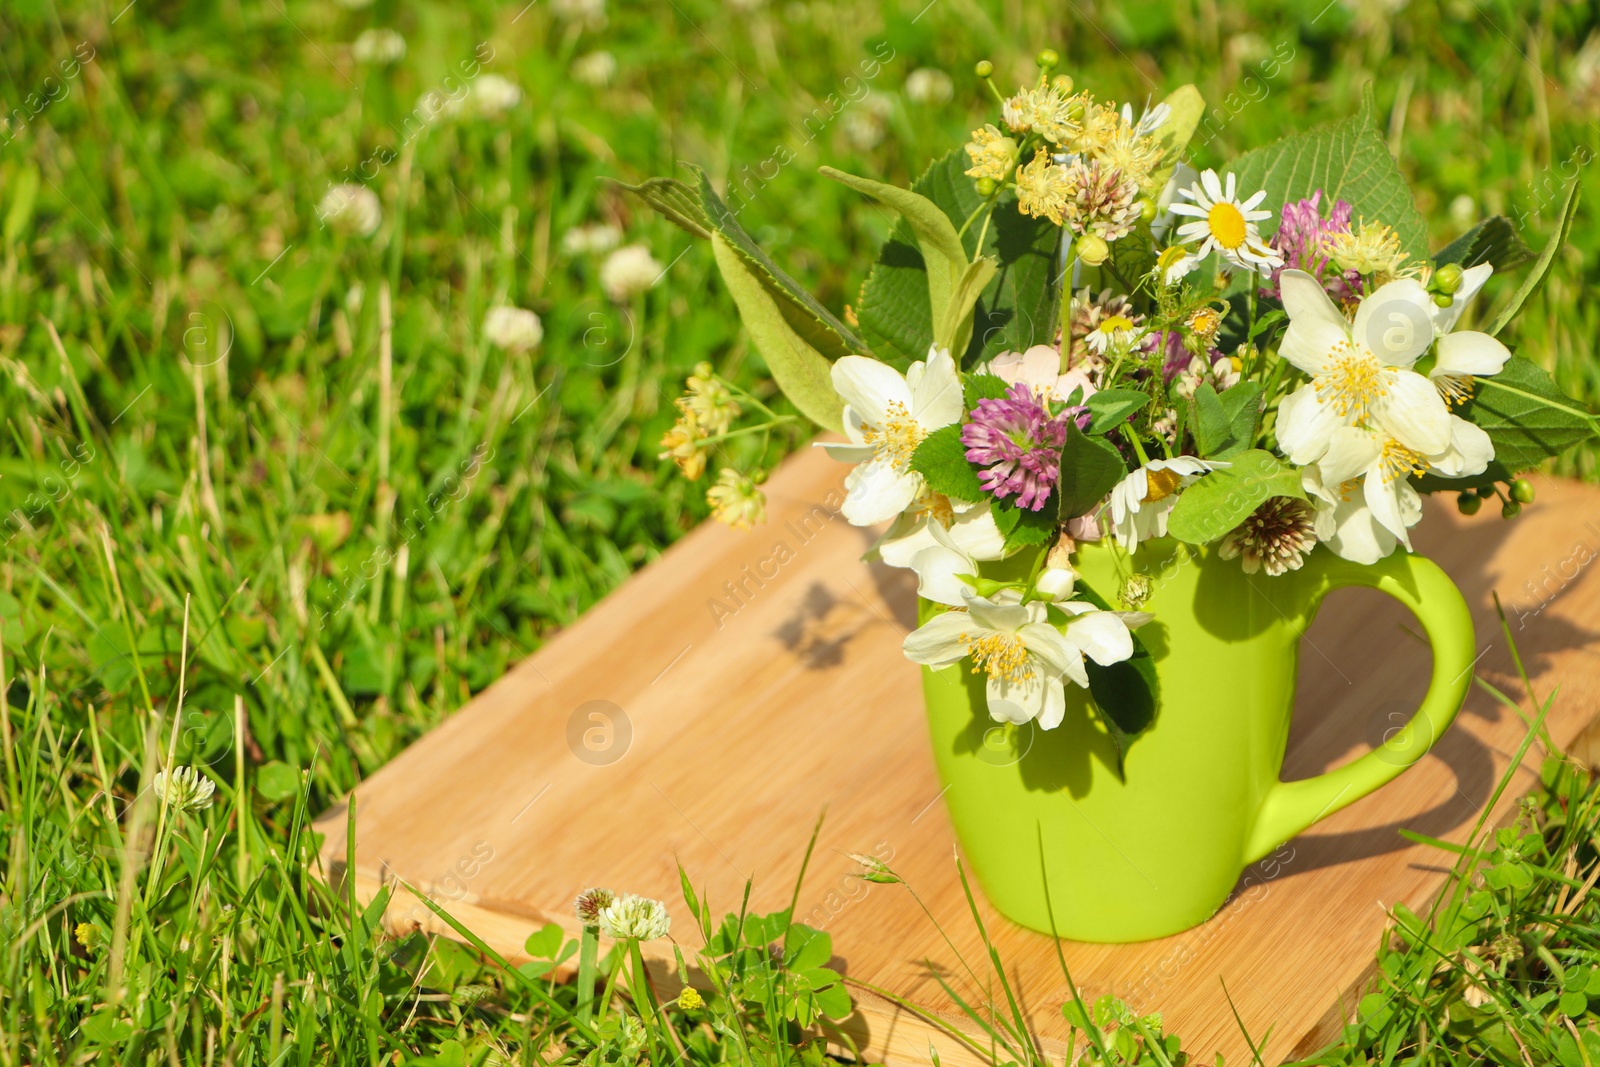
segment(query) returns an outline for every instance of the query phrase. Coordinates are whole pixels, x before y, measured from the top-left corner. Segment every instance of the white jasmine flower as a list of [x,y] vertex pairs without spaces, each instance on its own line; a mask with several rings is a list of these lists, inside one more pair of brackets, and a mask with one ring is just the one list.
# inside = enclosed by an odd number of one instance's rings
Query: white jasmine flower
[[514,82],[498,74],[486,73],[477,78],[472,84],[471,99],[474,112],[486,118],[496,118],[511,110],[522,100],[522,89]]
[[919,577],[919,592],[927,599],[956,606],[962,603],[959,592],[949,585],[937,586],[924,579],[924,569],[931,575],[936,562],[932,557],[920,565],[916,561],[922,552],[948,546],[965,558],[961,568],[951,573],[977,574],[976,562],[1003,558],[1005,537],[999,529],[988,505],[951,499],[924,489],[915,503],[896,518],[874,549],[878,558],[892,567],[915,569]]
[[949,75],[940,69],[924,67],[914,70],[907,76],[904,87],[907,97],[916,103],[930,105],[944,104],[953,97],[953,84]]
[[575,227],[567,231],[562,238],[562,248],[565,253],[573,256],[586,253],[593,254],[607,252],[616,247],[621,242],[622,232],[618,227],[608,223],[596,223]]
[[600,87],[610,84],[618,71],[618,63],[610,51],[598,50],[581,56],[574,60],[571,69],[573,78],[579,83],[593,87]]
[[664,273],[662,266],[653,258],[648,247],[642,244],[633,244],[618,249],[610,254],[602,265],[599,274],[601,287],[612,300],[624,304],[636,295],[654,287]]
[[1126,552],[1133,552],[1140,542],[1166,535],[1168,514],[1177,503],[1178,492],[1208,472],[1230,466],[1229,462],[1204,460],[1191,456],[1180,456],[1170,459],[1156,459],[1130,473],[1112,489],[1108,500],[1113,533]]
[[1465,306],[1478,294],[1493,272],[1492,265],[1484,262],[1463,272],[1460,285],[1449,307],[1440,308],[1430,302],[1436,338],[1435,363],[1428,373],[1430,379],[1448,404],[1461,403],[1471,395],[1475,377],[1494,375],[1502,370],[1510,355],[1509,348],[1489,334],[1475,331],[1451,332],[1465,310]]
[[[1301,270],[1284,270],[1280,276],[1283,303],[1290,320],[1279,350],[1282,356],[1313,379],[1282,400],[1277,417],[1277,434],[1280,446],[1291,461],[1302,466],[1322,459],[1337,428],[1368,424],[1396,438],[1408,450],[1423,456],[1435,456],[1450,447],[1451,433],[1449,409],[1430,380],[1410,368],[1433,342],[1432,298],[1418,281],[1409,278],[1392,280],[1361,301],[1353,323],[1344,318],[1316,279]],[[1480,351],[1473,341],[1463,351]]]
[[1302,472],[1303,484],[1317,499],[1317,534],[1338,554],[1357,563],[1371,563],[1391,552],[1398,543],[1410,550],[1409,529],[1423,516],[1420,496],[1409,477],[1433,471],[1445,477],[1458,477],[1481,473],[1493,457],[1493,446],[1484,430],[1454,415],[1448,415],[1448,444],[1435,455],[1421,455],[1382,429],[1342,426],[1332,433],[1328,449],[1318,463]]
[[489,342],[507,351],[518,352],[526,351],[539,346],[543,336],[542,324],[538,315],[533,311],[511,306],[498,306],[488,309],[483,325],[483,334]]
[[1059,403],[1069,400],[1075,391],[1081,390],[1080,400],[1085,400],[1097,391],[1087,372],[1081,367],[1061,372],[1061,353],[1055,345],[1043,344],[1033,346],[1023,353],[1007,352],[995,356],[987,365],[987,370],[1009,384],[1026,382],[1037,396],[1046,397]]
[[190,811],[199,811],[211,806],[216,784],[192,766],[183,765],[169,771],[164,770],[156,774],[152,781],[152,788],[157,798],[177,810]]
[[1038,601],[1022,604],[1020,596],[1007,589],[991,600],[966,590],[966,609],[940,613],[906,638],[902,646],[909,660],[943,670],[971,657],[974,672],[987,674],[987,706],[993,720],[1018,724],[1036,720],[1042,729],[1054,729],[1065,716],[1065,678],[1084,688],[1089,684],[1083,657],[1105,666],[1130,658],[1134,647],[1126,622],[1115,613],[1098,611],[1082,601],[1052,605],[1070,617],[1064,629],[1049,621],[1050,608]]
[[926,360],[913,363],[904,376],[886,364],[864,356],[844,356],[832,364],[832,383],[844,402],[843,424],[849,443],[821,443],[833,458],[857,464],[845,481],[847,493],[841,512],[854,525],[867,526],[890,520],[906,510],[924,489],[924,478],[909,467],[913,453],[930,432],[959,421],[964,409],[963,389],[949,351],[932,347]]
[[1262,240],[1257,223],[1272,217],[1272,211],[1256,209],[1266,196],[1264,189],[1241,201],[1238,196],[1235,175],[1228,173],[1225,188],[1213,169],[1202,172],[1198,184],[1179,190],[1179,194],[1194,203],[1173,203],[1169,209],[1172,213],[1197,218],[1178,227],[1177,233],[1185,242],[1202,241],[1196,256],[1202,258],[1214,251],[1244,270],[1262,270],[1282,266],[1283,259]]
[[381,65],[390,65],[398,62],[405,57],[407,49],[405,39],[395,30],[388,28],[369,28],[359,35],[352,47],[352,55],[359,62]]
[[347,183],[331,186],[318,205],[318,219],[335,230],[359,236],[369,236],[377,230],[382,220],[381,208],[376,194],[365,186]]
[[1075,589],[1076,573],[1071,567],[1053,566],[1044,569],[1035,581],[1034,588],[1039,595],[1053,601],[1068,601]]
[[[986,522],[978,520],[965,524],[952,524],[951,529],[937,521],[925,522],[917,535],[903,539],[893,547],[895,554],[906,558],[906,565],[918,575],[918,595],[930,601],[956,607],[965,606],[965,593],[971,590],[961,576],[977,577],[979,570],[974,548],[989,550],[983,558],[999,559],[1003,551],[1004,539],[990,516]],[[988,507],[974,507],[968,513],[988,514]]]
[[659,939],[667,936],[670,926],[670,917],[663,902],[628,893],[616,898],[598,911],[598,924],[602,933],[615,940],[632,939],[642,941]]

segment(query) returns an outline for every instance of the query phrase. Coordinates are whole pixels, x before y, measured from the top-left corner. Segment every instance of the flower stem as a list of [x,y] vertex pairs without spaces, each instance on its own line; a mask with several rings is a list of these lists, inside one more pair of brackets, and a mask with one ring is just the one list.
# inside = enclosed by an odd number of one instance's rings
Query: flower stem
[[582,930],[576,990],[577,994],[577,1010],[580,1021],[586,1024],[590,1021],[598,961],[598,926],[585,924]]
[[773,426],[786,423],[800,421],[799,417],[786,415],[776,416],[769,422],[741,428],[718,435],[701,438],[699,444],[708,445],[719,443],[725,440],[753,433],[767,431]]

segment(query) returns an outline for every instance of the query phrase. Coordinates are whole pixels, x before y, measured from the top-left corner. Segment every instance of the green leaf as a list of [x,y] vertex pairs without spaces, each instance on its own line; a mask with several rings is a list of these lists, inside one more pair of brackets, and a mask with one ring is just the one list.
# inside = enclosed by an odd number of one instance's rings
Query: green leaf
[[[1152,656],[1136,632],[1131,632],[1134,651],[1128,660],[1105,667],[1085,657],[1085,667],[1089,682],[1090,695],[1118,750],[1120,775],[1129,748],[1138,735],[1152,724],[1159,709],[1160,685]],[[1076,586],[1078,598],[1085,600],[1101,610],[1112,610],[1108,601],[1080,578]]]
[[1496,376],[1477,378],[1474,396],[1456,413],[1485,430],[1495,448],[1495,459],[1506,472],[1521,472],[1595,435],[1597,428],[1596,417],[1580,402],[1564,394],[1541,368],[1523,357],[1513,356]]
[[785,937],[784,952],[785,966],[793,971],[803,971],[824,966],[832,956],[831,936],[825,932],[810,927],[804,924],[796,923],[789,927]]
[[918,241],[926,273],[935,343],[947,348],[951,341],[951,308],[970,287],[968,275],[969,257],[954,224],[938,205],[915,191],[848,174],[831,167],[823,166],[821,173],[896,210],[910,227]]
[[968,373],[963,376],[965,408],[969,412],[973,411],[982,399],[999,399],[1005,396],[1011,384],[995,374],[985,373]]
[[1193,395],[1194,433],[1197,449],[1202,457],[1211,457],[1228,444],[1231,438],[1231,421],[1214,388],[1209,383],[1198,386]]
[[849,1016],[853,1009],[852,1001],[847,989],[842,983],[837,983],[814,992],[815,1001],[822,1014],[832,1019],[843,1019]]
[[563,932],[560,926],[550,922],[528,937],[524,946],[526,954],[536,960],[551,960],[560,952],[563,940]]
[[276,803],[287,799],[297,794],[301,786],[300,772],[295,768],[281,761],[273,760],[260,767],[256,774],[256,790],[266,800]]
[[937,493],[960,500],[976,502],[985,499],[978,475],[965,456],[965,448],[960,439],[961,426],[953,424],[930,433],[919,445],[912,456],[911,469],[923,475],[930,489]]
[[1517,234],[1514,224],[1505,216],[1496,215],[1481,221],[1434,256],[1435,267],[1456,263],[1464,269],[1488,262],[1497,274],[1512,269],[1533,258],[1533,253]]
[[1175,539],[1193,544],[1206,544],[1217,540],[1236,527],[1270,497],[1304,498],[1299,471],[1266,451],[1256,449],[1242,452],[1232,457],[1231,466],[1211,472],[1183,491],[1169,516],[1168,531]]
[[1262,188],[1268,192],[1264,206],[1280,217],[1284,203],[1307,198],[1320,188],[1324,210],[1340,198],[1350,202],[1356,221],[1382,222],[1395,229],[1404,251],[1415,260],[1427,259],[1426,222],[1416,207],[1405,180],[1377,128],[1373,92],[1370,85],[1364,90],[1361,111],[1345,120],[1285,138],[1246,153],[1236,159],[1229,169],[1237,178],[1242,196]]
[[851,353],[867,353],[868,345],[772,261],[740,225],[735,214],[717,195],[701,168],[684,165],[695,177],[692,185],[674,178],[653,178],[635,187],[617,182],[692,235],[705,239],[719,234],[743,262],[749,274],[765,289],[791,330],[830,361]]
[[[951,353],[967,366],[1004,351],[1019,351],[1054,340],[1060,287],[1053,283],[1061,230],[1046,220],[1021,215],[1012,196],[1002,196],[997,202],[985,233],[981,215],[960,235],[967,258],[992,257],[997,267],[974,311],[972,340]],[[862,331],[880,357],[900,366],[925,358],[935,332],[924,257],[909,226],[900,220],[881,249],[862,288],[857,310]],[[961,227],[984,202],[963,170],[967,165],[964,152],[959,148],[933,163],[913,185],[913,191],[937,205],[955,229]],[[984,238],[982,250],[977,246],[980,233]]]
[[1037,511],[1016,507],[1008,503],[992,503],[998,525],[1002,514],[1007,514],[1006,523],[1001,527],[1005,534],[1004,551],[1008,555],[1022,548],[1050,543],[1056,536],[1059,529],[1055,511],[1047,500],[1044,507]]
[[1204,115],[1206,101],[1193,84],[1186,84],[1174,90],[1163,101],[1171,110],[1169,117],[1157,131],[1156,138],[1163,148],[1165,162],[1152,173],[1143,187],[1144,193],[1159,193],[1165,186]]
[[980,258],[968,264],[958,279],[950,296],[943,322],[936,322],[935,344],[958,356],[967,350],[974,327],[974,309],[985,288],[997,273],[997,267],[992,259]]
[[1088,513],[1101,502],[1116,484],[1128,473],[1126,463],[1116,447],[1102,437],[1085,435],[1073,420],[1068,421],[1066,438],[1061,453],[1060,477],[1057,488],[1057,522],[1062,523]]
[[842,428],[842,401],[832,385],[830,362],[793,329],[770,292],[722,234],[715,233],[711,240],[718,267],[740,312],[740,316],[778,385],[802,413],[824,428],[839,432]]
[[1572,1018],[1577,1019],[1581,1018],[1587,1010],[1588,1004],[1588,997],[1583,992],[1570,991],[1562,994],[1559,1000],[1559,1008],[1562,1013]]
[[1091,414],[1089,428],[1090,434],[1102,434],[1119,425],[1149,403],[1149,396],[1142,391],[1127,389],[1106,389],[1091,395],[1085,402]]
[[1570,233],[1576,211],[1580,186],[1575,177],[1569,186],[1556,229],[1540,254],[1530,273],[1519,287],[1508,306],[1499,315],[1489,333],[1496,336],[1515,318],[1525,304],[1541,287],[1553,264],[1556,256]]
[[13,244],[22,238],[32,220],[40,182],[40,172],[36,166],[27,163],[17,174],[13,184],[13,195],[3,224],[3,235],[6,244]]
[[1257,382],[1241,382],[1219,396],[1210,384],[1202,384],[1195,391],[1190,409],[1197,449],[1203,458],[1225,458],[1250,446],[1253,440],[1262,387]]

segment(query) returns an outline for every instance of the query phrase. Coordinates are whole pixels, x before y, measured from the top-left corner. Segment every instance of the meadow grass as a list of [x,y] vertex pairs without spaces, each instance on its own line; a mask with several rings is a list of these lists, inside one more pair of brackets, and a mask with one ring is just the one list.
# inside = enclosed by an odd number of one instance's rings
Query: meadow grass
[[[598,179],[637,180],[690,159],[742,194],[741,221],[799,279],[842,314],[889,220],[814,170],[821,163],[904,182],[962,138],[986,105],[969,70],[982,57],[1016,81],[1046,45],[1101,95],[1138,101],[1193,80],[1215,107],[1193,155],[1200,166],[1355,107],[1362,84],[1375,81],[1390,137],[1440,246],[1482,215],[1504,211],[1542,242],[1570,176],[1594,193],[1600,70],[1593,11],[1567,2],[1219,3],[825,2],[614,4],[598,19],[578,3],[379,2],[362,10],[309,0],[69,3],[23,0],[0,11],[0,252],[0,503],[5,779],[0,866],[0,1065],[161,1060],[173,1063],[532,1062],[559,1054],[787,1063],[821,1054],[792,1028],[789,966],[757,948],[788,936],[785,919],[707,920],[714,959],[765,979],[664,1023],[625,967],[587,1045],[573,989],[503,968],[445,940],[393,939],[323,882],[306,823],[704,517],[703,491],[654,458],[681,380],[698,361],[779,405],[704,248]],[[1594,301],[1600,215],[1590,194],[1555,276],[1517,324],[1513,342],[1575,395],[1600,402]],[[1505,889],[1507,931],[1547,920],[1554,893],[1591,869],[1592,788],[1552,778],[1548,861]],[[1503,976],[1510,1042],[1462,1037],[1463,1055],[1499,1056],[1545,1027],[1575,969],[1561,944],[1512,959],[1508,948],[1472,965]],[[1426,949],[1389,952],[1393,1012],[1350,1034],[1345,1063],[1388,1041],[1404,1056],[1466,992],[1428,972]],[[665,271],[651,290],[618,303],[600,287],[601,253],[568,249],[566,234],[601,221],[648,247]],[[512,77],[525,98],[501,118],[431,116],[417,98],[470,79],[467,70]],[[351,180],[377,192],[384,218],[372,238],[338,234],[317,216],[329,186]],[[538,310],[546,337],[532,352],[503,352],[481,335],[485,310],[505,302]],[[170,763],[198,766],[218,787],[212,808],[185,814],[155,800],[152,776]],[[726,442],[711,468],[768,466],[800,436]],[[353,41],[378,25],[398,29],[408,50],[393,66],[356,62]],[[907,95],[908,75],[925,67],[949,74],[951,100]],[[1590,953],[1595,916],[1586,909],[1561,928]],[[1596,455],[1581,451],[1560,469],[1591,476]]]

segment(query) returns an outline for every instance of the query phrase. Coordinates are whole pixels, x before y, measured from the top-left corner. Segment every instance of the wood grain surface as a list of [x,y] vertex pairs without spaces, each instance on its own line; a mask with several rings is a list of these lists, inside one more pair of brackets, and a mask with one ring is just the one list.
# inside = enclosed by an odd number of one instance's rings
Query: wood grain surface
[[[827,813],[797,917],[831,933],[840,971],[895,992],[935,1016],[961,1023],[936,973],[976,1004],[1002,995],[984,977],[983,952],[957,880],[953,845],[923,720],[918,672],[898,648],[916,618],[911,575],[859,562],[873,537],[836,516],[845,468],[806,448],[769,481],[770,521],[750,534],[705,524],[359,788],[355,886],[364,899],[397,877],[421,887],[499,951],[518,959],[527,934],[549,920],[576,932],[571,899],[594,884],[666,899],[689,957],[697,943],[677,886],[680,863],[718,910],[736,910],[747,878],[757,911],[785,906],[812,824]],[[1422,762],[1392,785],[1338,813],[1246,873],[1232,899],[1205,926],[1159,941],[1119,946],[1065,943],[1065,958],[1086,997],[1116,992],[1141,1012],[1158,1011],[1196,1059],[1249,1060],[1223,988],[1272,1063],[1329,1041],[1364,983],[1391,904],[1423,905],[1442,882],[1451,857],[1401,838],[1402,826],[1454,841],[1468,833],[1525,732],[1517,716],[1476,688],[1456,724]],[[1560,685],[1548,726],[1557,745],[1569,744],[1592,717],[1600,681],[1600,580],[1588,564],[1600,555],[1600,490],[1533,476],[1540,499],[1511,523],[1489,508],[1465,520],[1448,499],[1431,502],[1415,544],[1453,576],[1477,612],[1480,679],[1523,698],[1490,596],[1497,591],[1539,698]],[[1332,595],[1302,648],[1298,703],[1283,777],[1307,777],[1355,757],[1408,717],[1426,686],[1430,658],[1410,616],[1382,594],[1348,589]],[[1051,939],[1011,925],[979,902],[1041,1042],[1056,1049],[1068,1034],[1059,1006],[1068,996]],[[866,994],[848,1028],[875,1055],[892,1063],[927,1064],[931,1040],[947,1065],[978,1062],[945,1033]],[[903,886],[862,882],[852,852],[878,856],[903,875],[953,942],[949,944]],[[343,804],[322,816],[332,878],[345,875]],[[403,890],[388,911],[394,929],[442,927]],[[1531,787],[1543,751],[1535,744],[1516,782]]]

